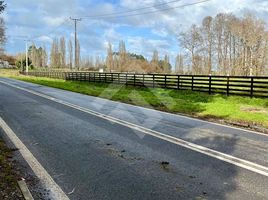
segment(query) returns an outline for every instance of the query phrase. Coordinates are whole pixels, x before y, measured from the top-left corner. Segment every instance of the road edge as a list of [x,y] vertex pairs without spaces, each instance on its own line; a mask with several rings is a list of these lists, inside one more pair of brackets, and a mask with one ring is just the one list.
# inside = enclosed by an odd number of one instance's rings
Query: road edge
[[51,198],[56,200],[60,199],[61,200],[70,200],[69,198],[63,191],[60,187],[53,179],[44,168],[33,155],[29,150],[16,135],[13,131],[1,117],[0,118],[0,126],[5,134],[19,151],[22,156],[24,159],[28,164],[33,171],[34,173],[46,187],[50,189],[51,194]]

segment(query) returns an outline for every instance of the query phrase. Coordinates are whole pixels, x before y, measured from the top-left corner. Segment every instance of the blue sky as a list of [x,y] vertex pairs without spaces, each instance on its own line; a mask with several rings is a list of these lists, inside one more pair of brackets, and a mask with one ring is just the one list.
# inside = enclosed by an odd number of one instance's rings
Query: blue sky
[[[80,22],[78,27],[81,46],[81,53],[83,57],[99,55],[104,57],[108,42],[112,43],[114,50],[117,50],[119,41],[124,39],[128,51],[134,53],[141,54],[150,59],[153,51],[157,49],[162,57],[166,54],[170,55],[171,60],[174,60],[176,55],[180,52],[177,36],[179,32],[186,29],[193,23],[199,24],[206,15],[214,16],[220,12],[231,12],[237,15],[242,15],[243,12],[248,11],[267,21],[268,19],[268,1],[260,0],[211,0],[211,1],[200,4],[187,7],[174,9],[164,12],[158,12],[153,14],[133,16],[118,18],[97,18],[95,19],[85,18]],[[6,0],[8,7],[4,14],[7,29],[8,41],[6,47],[7,53],[14,54],[25,50],[25,42],[17,37],[20,36],[27,36],[38,45],[45,46],[49,51],[51,42],[54,37],[64,36],[68,39],[73,39],[73,35],[74,26],[72,21],[68,20],[70,16],[79,17],[111,13],[148,7],[166,2],[170,2],[172,0]],[[161,7],[153,7],[150,9],[140,11],[140,12],[155,11],[168,7],[176,7],[186,4],[201,1],[199,0],[180,0]]]

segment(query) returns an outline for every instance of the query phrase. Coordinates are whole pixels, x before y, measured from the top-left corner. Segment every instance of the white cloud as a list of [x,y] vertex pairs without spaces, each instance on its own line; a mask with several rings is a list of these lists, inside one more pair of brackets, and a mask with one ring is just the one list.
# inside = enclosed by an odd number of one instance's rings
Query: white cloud
[[39,36],[41,37],[37,38],[38,41],[42,43],[52,43],[53,39],[51,37],[47,36]]
[[[86,18],[80,23],[78,27],[80,42],[84,52],[88,49],[88,54],[99,52],[105,53],[107,42],[111,42],[117,46],[119,40],[126,40],[128,50],[149,57],[154,49],[158,49],[162,55],[167,53],[175,55],[177,46],[176,39],[176,35],[181,31],[188,27],[193,23],[201,23],[202,19],[207,15],[214,16],[220,12],[231,12],[237,15],[241,16],[245,10],[250,11],[266,21],[268,21],[268,1],[262,0],[214,0],[200,4],[182,8],[172,9],[165,12],[159,12],[152,14],[128,17],[116,18],[90,19]],[[98,2],[94,0],[89,1],[79,0],[27,0],[27,4],[22,0],[8,0],[8,8],[4,17],[7,23],[8,34],[37,36],[39,43],[50,43],[52,37],[65,35],[73,39],[73,22],[66,23],[59,27],[68,16],[81,16],[98,15],[110,13],[119,12],[155,5],[161,3],[171,1],[169,0],[120,0],[116,3]],[[181,5],[196,2],[196,0],[183,0],[167,5],[171,7],[177,7]],[[145,28],[148,32],[145,38],[143,31],[140,34],[137,30]],[[167,6],[162,7],[153,7],[149,11],[156,11],[162,8],[167,8]],[[15,52],[14,46],[10,47],[10,51]],[[121,31],[122,27],[126,28],[128,31]],[[142,10],[138,12],[145,12],[148,10]],[[17,51],[24,48],[18,47]]]

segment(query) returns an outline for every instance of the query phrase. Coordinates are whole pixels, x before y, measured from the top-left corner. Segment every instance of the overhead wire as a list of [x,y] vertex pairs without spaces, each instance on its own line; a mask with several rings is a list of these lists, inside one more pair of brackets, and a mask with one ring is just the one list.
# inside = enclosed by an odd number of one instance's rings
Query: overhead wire
[[133,12],[137,12],[137,11],[149,9],[162,6],[165,5],[171,4],[172,3],[176,3],[180,1],[183,1],[181,0],[174,0],[172,1],[171,1],[163,3],[156,4],[152,4],[152,6],[143,7],[135,9],[128,10],[119,12],[109,13],[105,14],[95,15],[84,16],[84,18],[99,17],[101,17],[113,15],[124,14]]
[[[167,8],[162,8],[160,9],[143,12],[139,12],[138,11],[150,9],[178,2],[183,0],[174,0],[172,1],[165,2],[163,3],[155,4],[152,6],[148,6],[130,10],[119,12],[110,13],[99,15],[95,15],[80,17],[83,19],[99,19],[112,18],[116,18],[127,17],[144,15],[167,11],[179,8],[187,7],[195,5],[200,4],[211,1],[212,0],[204,0],[191,3],[187,3],[182,5],[169,7]],[[68,18],[66,17],[62,23],[61,23],[56,27],[45,35],[51,35],[51,34],[56,32],[61,27],[67,23],[68,21],[69,23],[69,16]],[[36,36],[30,37],[31,40],[36,40],[45,34],[41,34]],[[139,13],[132,13],[134,12],[138,12]]]
[[107,18],[116,18],[135,16],[150,14],[161,12],[167,11],[179,8],[187,7],[195,5],[200,4],[211,1],[212,0],[203,0],[201,1],[190,3],[185,4],[177,6],[170,7],[156,10],[145,12],[131,14],[125,15],[119,15],[115,14],[111,15],[108,16],[108,13],[107,16],[99,16],[100,15],[93,16],[93,15],[90,17],[84,17],[87,19],[99,19],[104,18],[102,19]]

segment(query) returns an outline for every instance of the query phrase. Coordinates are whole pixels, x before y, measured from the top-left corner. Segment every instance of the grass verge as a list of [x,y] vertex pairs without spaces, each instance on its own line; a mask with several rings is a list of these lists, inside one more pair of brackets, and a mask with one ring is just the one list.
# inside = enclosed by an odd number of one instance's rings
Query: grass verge
[[173,113],[177,113],[189,115],[195,117],[216,121],[221,121],[228,123],[250,127],[256,127],[256,126],[268,128],[268,98],[253,98],[247,97],[218,95],[220,94],[211,95],[204,93],[189,91],[143,88],[128,86],[111,84],[79,82],[37,77],[33,77],[18,75],[14,72],[10,73],[6,72],[5,75],[14,78],[25,81],[62,89],[80,93],[88,95],[95,96],[112,100],[155,109]]
[[4,141],[0,138],[0,199],[6,200],[17,199],[23,199],[23,197],[17,184],[18,175],[17,174],[14,165],[11,160],[13,155],[13,151],[17,149],[10,149],[5,145]]

